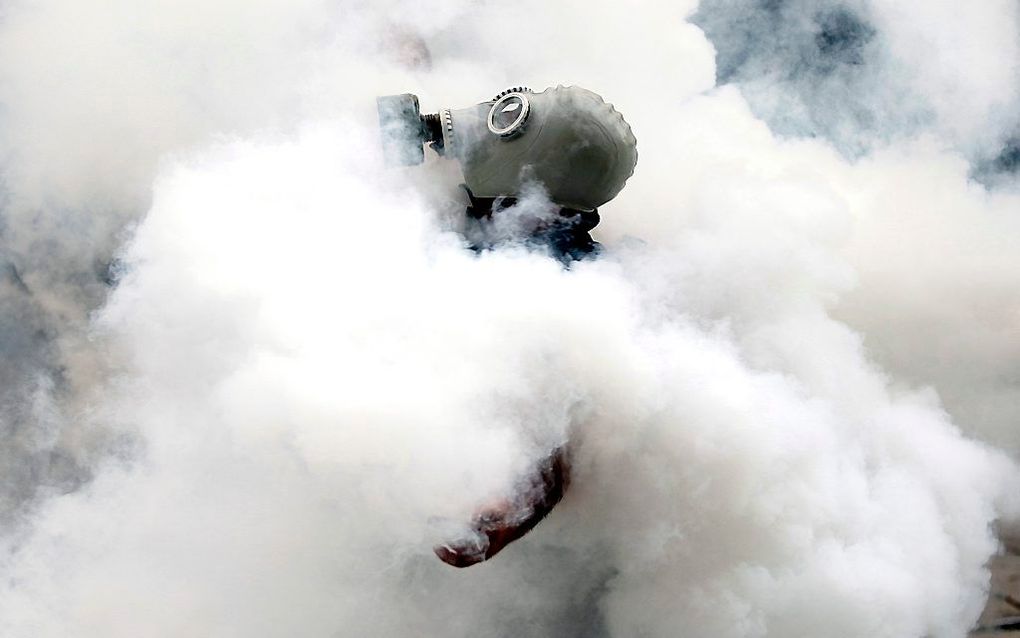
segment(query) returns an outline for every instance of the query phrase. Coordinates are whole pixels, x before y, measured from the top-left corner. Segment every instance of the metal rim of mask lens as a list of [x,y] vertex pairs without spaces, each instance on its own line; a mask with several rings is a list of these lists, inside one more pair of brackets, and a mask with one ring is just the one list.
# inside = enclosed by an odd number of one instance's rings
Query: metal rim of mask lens
[[488,129],[493,133],[502,137],[508,137],[518,132],[526,121],[530,112],[530,102],[524,93],[513,92],[503,96],[493,104],[489,112],[487,120]]

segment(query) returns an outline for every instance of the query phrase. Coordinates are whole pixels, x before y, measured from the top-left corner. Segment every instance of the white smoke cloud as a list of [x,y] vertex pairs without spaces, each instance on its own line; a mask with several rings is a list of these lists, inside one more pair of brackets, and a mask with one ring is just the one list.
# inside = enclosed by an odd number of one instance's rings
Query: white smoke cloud
[[924,96],[934,112],[938,128],[959,147],[972,153],[994,145],[1019,124],[1017,110],[1020,105],[1020,88],[1016,80],[1020,67],[1020,6],[1008,0],[996,0],[983,4],[978,10],[961,12],[952,2],[908,2],[883,0],[872,3],[876,24],[887,36],[889,54],[912,89]]
[[[506,6],[480,4],[434,7],[261,1],[217,6],[109,3],[88,12],[66,1],[9,6],[0,69],[6,109],[0,118],[7,154],[4,246],[17,274],[3,294],[33,311],[30,324],[56,324],[50,352],[19,358],[79,381],[61,390],[41,385],[18,427],[48,434],[4,453],[6,466],[38,468],[38,451],[73,455],[80,474],[74,486],[34,494],[26,477],[20,518],[5,527],[0,633],[12,636],[347,635],[534,636],[963,636],[984,605],[995,520],[1016,515],[1017,466],[1002,452],[964,436],[962,429],[1014,451],[1016,308],[1016,196],[977,187],[940,129],[849,162],[822,141],[778,139],[733,88],[712,89],[712,47],[683,17],[696,7],[532,6],[528,28],[505,40]],[[376,94],[417,91],[426,109],[469,104],[524,78],[538,86],[573,81],[603,93],[632,123],[641,152],[637,173],[617,200],[602,208],[605,257],[571,267],[515,246],[476,256],[462,246],[455,170],[443,161],[396,172],[381,167],[372,102]],[[568,439],[575,448],[574,484],[548,521],[489,563],[457,571],[435,560],[430,547],[446,526],[502,492],[540,456]],[[116,289],[74,278],[117,254]],[[926,77],[953,77],[941,65]],[[44,241],[49,261],[33,257]]]

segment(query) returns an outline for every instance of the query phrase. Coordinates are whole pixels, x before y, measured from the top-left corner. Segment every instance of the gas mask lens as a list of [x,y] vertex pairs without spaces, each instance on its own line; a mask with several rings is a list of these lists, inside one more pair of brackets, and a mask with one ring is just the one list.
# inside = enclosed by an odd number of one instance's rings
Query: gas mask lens
[[520,131],[530,112],[530,103],[525,95],[520,93],[511,93],[502,97],[493,104],[488,115],[488,127],[491,132],[502,137],[508,137]]

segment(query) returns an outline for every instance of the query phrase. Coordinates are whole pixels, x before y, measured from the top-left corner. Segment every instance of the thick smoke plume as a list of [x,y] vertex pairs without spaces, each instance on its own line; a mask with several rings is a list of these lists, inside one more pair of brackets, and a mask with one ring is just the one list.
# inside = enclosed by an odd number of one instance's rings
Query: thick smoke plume
[[[939,3],[838,2],[532,3],[443,2],[424,8],[405,2],[78,2],[25,0],[0,8],[0,302],[1,550],[0,635],[11,636],[964,636],[984,606],[996,525],[1018,519],[1020,386],[1020,195],[1003,153],[1015,129],[1017,34],[1016,3],[985,2],[962,18]],[[536,87],[572,82],[600,92],[626,116],[640,144],[638,171],[620,196],[601,210],[603,256],[571,267],[512,243],[478,255],[466,249],[456,167],[437,159],[409,170],[383,167],[374,113],[374,96],[416,91],[426,109],[466,106],[522,81]],[[574,484],[549,519],[489,563],[458,571],[435,560],[431,545],[479,504],[500,495],[546,451],[569,441],[574,451]],[[521,205],[542,207],[540,192]]]

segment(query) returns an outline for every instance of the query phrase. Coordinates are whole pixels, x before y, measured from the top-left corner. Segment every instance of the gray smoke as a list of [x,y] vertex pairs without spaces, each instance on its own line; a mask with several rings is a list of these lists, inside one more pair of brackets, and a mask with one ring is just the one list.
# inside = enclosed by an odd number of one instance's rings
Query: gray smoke
[[[987,595],[987,559],[998,549],[993,524],[1017,519],[1018,346],[1020,202],[1009,170],[985,187],[969,178],[1015,128],[1016,77],[998,65],[1016,58],[1016,7],[986,2],[962,16],[937,3],[717,2],[631,6],[592,2],[518,5],[512,36],[505,5],[448,1],[419,9],[408,2],[108,2],[96,7],[55,0],[8,4],[0,23],[0,134],[3,179],[0,298],[3,449],[1,633],[6,636],[636,636],[961,636],[974,623]],[[382,166],[374,112],[375,95],[416,91],[426,110],[470,104],[523,81],[536,87],[573,82],[600,92],[626,116],[639,140],[639,169],[618,199],[601,209],[604,257],[571,268],[513,243],[478,256],[466,250],[456,169],[439,159],[405,171]],[[447,525],[503,492],[547,450],[570,440],[576,451],[574,484],[548,521],[490,562],[461,572],[442,564],[430,552]],[[539,192],[511,214],[545,209]]]
[[823,136],[852,157],[876,147],[933,130],[976,162],[976,175],[987,181],[999,182],[998,175],[1015,171],[1010,159],[1020,121],[1017,116],[1020,99],[1016,83],[1020,49],[1017,39],[1020,11],[1013,1],[986,3],[975,11],[959,12],[948,3],[897,2],[882,0],[704,0],[691,20],[703,28],[717,50],[717,77],[720,83],[737,83],[756,111],[779,133],[792,136]]

